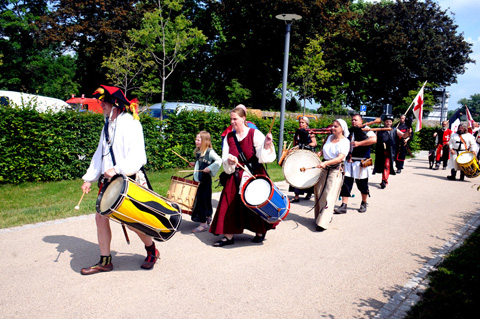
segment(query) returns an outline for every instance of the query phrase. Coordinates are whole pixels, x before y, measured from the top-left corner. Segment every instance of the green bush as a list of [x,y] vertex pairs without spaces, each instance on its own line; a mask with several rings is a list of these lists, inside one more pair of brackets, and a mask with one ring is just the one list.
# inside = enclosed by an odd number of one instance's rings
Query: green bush
[[[50,181],[80,178],[85,172],[96,149],[104,121],[102,114],[68,112],[50,113],[39,113],[32,108],[1,107],[0,112],[0,125],[5,130],[0,140],[2,155],[0,162],[0,183],[19,183],[29,181]],[[190,161],[194,161],[193,152],[195,145],[194,141],[197,133],[202,130],[210,132],[214,149],[221,155],[221,134],[230,124],[229,112],[212,113],[199,111],[183,111],[178,114],[171,114],[168,119],[161,121],[148,115],[140,115],[144,133],[148,163],[145,169],[153,171],[177,167],[187,167],[186,163],[172,152],[172,150]],[[433,147],[433,128],[424,128],[416,135],[412,145],[417,149],[429,149]],[[298,121],[287,117],[284,124],[284,140],[289,146],[293,139],[293,133],[298,127]],[[249,114],[246,119],[253,122],[264,134],[268,132],[272,120],[260,118]],[[310,128],[324,128],[332,123],[334,117],[322,117],[310,123]],[[276,147],[278,146],[280,120],[276,117],[272,131]],[[320,147],[325,135],[319,135],[317,139]]]
[[103,125],[103,116],[96,114],[83,114],[72,112],[48,113],[41,113],[29,108],[1,107],[0,112],[0,124],[4,131],[0,141],[0,145],[3,154],[0,160],[0,182],[16,183],[28,181],[39,181],[73,179],[82,175],[88,167],[90,159],[98,143],[98,135]]

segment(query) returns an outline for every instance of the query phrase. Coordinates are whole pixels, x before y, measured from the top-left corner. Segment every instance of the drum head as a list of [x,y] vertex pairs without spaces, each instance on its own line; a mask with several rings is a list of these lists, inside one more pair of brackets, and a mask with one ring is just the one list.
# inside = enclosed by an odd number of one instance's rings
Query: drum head
[[320,177],[321,169],[316,168],[312,169],[321,163],[319,157],[313,152],[305,150],[298,150],[288,155],[285,160],[283,167],[283,173],[288,184],[299,189],[306,189],[311,187],[317,183]]
[[272,187],[269,181],[263,178],[257,178],[252,180],[249,184],[245,186],[244,199],[246,203],[252,206],[257,206],[265,202],[270,196],[272,189]]
[[474,154],[471,152],[463,152],[459,154],[456,159],[457,163],[461,164],[465,164],[470,162],[474,158]]
[[122,193],[124,193],[125,185],[125,178],[121,175],[116,175],[109,183],[105,184],[101,191],[97,200],[97,210],[101,215],[109,214],[111,209],[115,209],[122,198]]

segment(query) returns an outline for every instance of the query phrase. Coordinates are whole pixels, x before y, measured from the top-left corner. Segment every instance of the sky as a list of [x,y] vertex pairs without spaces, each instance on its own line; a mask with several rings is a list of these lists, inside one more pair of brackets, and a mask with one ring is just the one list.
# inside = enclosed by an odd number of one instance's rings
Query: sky
[[[458,26],[457,33],[462,34],[467,42],[473,44],[470,58],[476,61],[476,64],[472,63],[466,65],[466,70],[464,74],[457,76],[457,83],[450,86],[446,87],[446,91],[450,94],[448,105],[448,110],[454,110],[460,107],[457,102],[461,99],[470,97],[475,94],[480,94],[480,21],[479,17],[480,13],[480,0],[436,0],[440,8],[448,14]],[[363,0],[369,2],[378,2],[378,0]]]
[[480,94],[480,21],[479,17],[480,13],[480,0],[438,0],[441,9],[450,11],[454,13],[453,19],[458,26],[457,32],[462,33],[466,41],[473,44],[471,58],[476,61],[476,64],[471,63],[466,65],[466,69],[465,73],[457,77],[457,83],[446,88],[450,94],[449,103],[449,110],[456,110],[460,105],[456,103],[463,98],[468,98],[475,94]]

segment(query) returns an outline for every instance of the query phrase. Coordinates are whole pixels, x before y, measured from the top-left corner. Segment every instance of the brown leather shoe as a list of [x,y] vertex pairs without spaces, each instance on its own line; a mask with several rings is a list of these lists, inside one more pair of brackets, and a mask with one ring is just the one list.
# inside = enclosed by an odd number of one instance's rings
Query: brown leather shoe
[[159,253],[158,249],[155,249],[155,255],[152,255],[148,254],[144,262],[142,263],[141,268],[144,269],[148,269],[146,270],[152,269],[159,258]]
[[101,272],[108,272],[113,270],[113,264],[111,263],[104,266],[97,264],[88,268],[82,268],[81,270],[81,274],[84,275],[88,275],[95,274]]

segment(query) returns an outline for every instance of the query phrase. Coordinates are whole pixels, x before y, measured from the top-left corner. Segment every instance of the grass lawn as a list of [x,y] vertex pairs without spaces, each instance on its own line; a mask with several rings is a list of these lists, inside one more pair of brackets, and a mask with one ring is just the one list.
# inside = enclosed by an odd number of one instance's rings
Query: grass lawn
[[[73,208],[78,204],[82,194],[81,187],[83,181],[80,179],[71,181],[45,182],[39,182],[25,183],[17,185],[5,184],[0,186],[0,228],[6,228],[64,218],[92,213],[95,211],[95,205],[97,197],[98,188],[94,185],[91,192],[85,195],[78,211]],[[189,173],[178,173],[178,170],[188,170],[188,168],[182,168],[178,169],[167,169],[160,172],[147,173],[155,191],[161,195],[166,196],[170,183],[171,176],[177,176],[184,177]],[[281,167],[274,163],[270,163],[267,167],[270,176],[273,181],[280,181],[284,179]],[[218,183],[214,181],[214,192],[219,192],[223,189],[221,187],[215,188]]]

